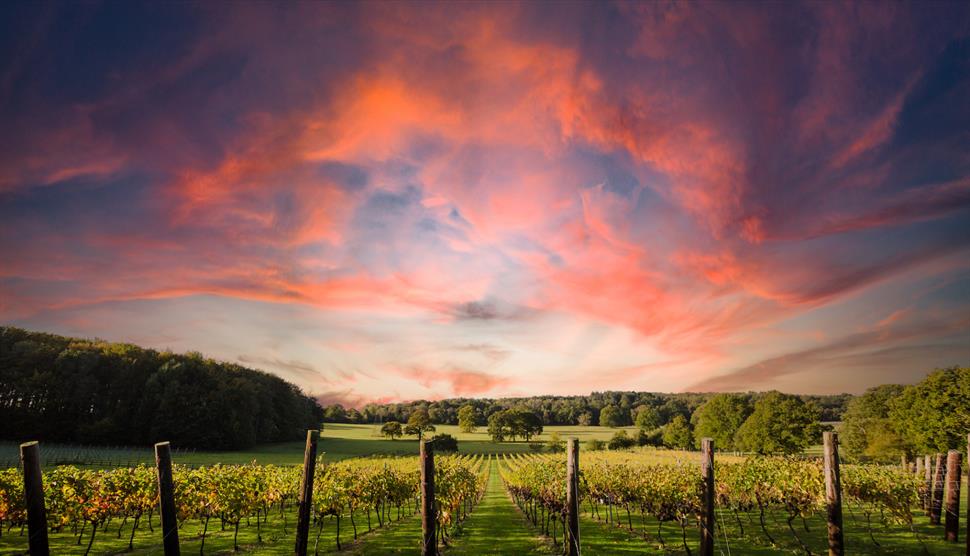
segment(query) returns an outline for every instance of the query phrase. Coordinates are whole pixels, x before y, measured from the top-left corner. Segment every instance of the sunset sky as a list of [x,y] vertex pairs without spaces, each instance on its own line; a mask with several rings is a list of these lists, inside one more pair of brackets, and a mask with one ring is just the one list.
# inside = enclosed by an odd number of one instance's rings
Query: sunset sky
[[883,382],[916,382],[935,367],[970,362],[970,3],[607,3],[362,4],[6,2],[0,8],[0,324],[182,351],[192,351],[276,373],[329,402],[358,403],[447,397],[587,393],[593,390],[855,392]]

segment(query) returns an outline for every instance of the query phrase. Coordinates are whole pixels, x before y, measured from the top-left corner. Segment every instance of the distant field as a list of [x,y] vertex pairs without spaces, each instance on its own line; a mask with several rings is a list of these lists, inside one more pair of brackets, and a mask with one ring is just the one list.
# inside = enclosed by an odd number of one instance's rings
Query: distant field
[[[366,455],[371,453],[416,454],[418,449],[416,437],[410,436],[395,440],[388,440],[380,435],[380,425],[370,425],[326,423],[322,433],[321,448],[333,457],[339,458]],[[455,425],[435,425],[436,431],[428,435],[444,433],[454,436],[459,440],[459,452],[474,454],[481,453],[490,454],[530,452],[529,442],[521,441],[492,443],[484,427],[479,427],[477,431],[472,433],[464,433]],[[537,438],[542,441],[549,440],[553,433],[558,433],[563,440],[574,437],[582,441],[593,439],[607,440],[620,430],[627,430],[628,434],[636,435],[636,427],[611,428],[594,426],[545,426],[543,434]]]
[[[542,440],[548,440],[552,434],[557,433],[564,439],[571,437],[577,437],[582,441],[593,439],[607,440],[620,430],[626,430],[629,434],[636,435],[637,427],[632,426],[613,428],[594,426],[544,426],[544,432],[537,439]],[[380,439],[380,425],[374,424],[354,424],[324,423],[324,436],[335,438],[358,439]],[[482,442],[495,446],[505,444],[527,444],[521,441],[502,443],[491,443],[486,427],[478,427],[475,433],[462,433],[457,425],[435,425],[436,431],[430,434],[446,433],[456,437],[461,442]],[[414,440],[416,436],[404,437]]]
[[[324,423],[319,450],[326,453],[325,457],[331,461],[374,454],[397,455],[418,454],[418,445],[414,436],[391,440],[381,437],[379,425]],[[151,447],[97,447],[42,443],[42,457],[46,465],[67,464],[96,467],[126,466],[141,463],[154,463],[154,455]],[[284,465],[302,463],[304,442],[287,442],[261,445],[245,451],[217,452],[193,450],[176,451],[173,455],[174,462],[188,465],[237,464],[251,463]],[[448,433],[459,439],[459,452],[474,454],[496,454],[530,452],[529,443],[524,441],[493,443],[483,427],[472,433],[462,433],[456,425],[436,425],[436,433]],[[636,427],[611,428],[594,426],[547,426],[538,440],[548,440],[553,433],[557,433],[564,439],[575,437],[583,441],[594,439],[607,440],[620,430],[627,430],[628,434],[636,435]],[[17,466],[19,457],[18,444],[10,442],[0,442],[0,468]]]

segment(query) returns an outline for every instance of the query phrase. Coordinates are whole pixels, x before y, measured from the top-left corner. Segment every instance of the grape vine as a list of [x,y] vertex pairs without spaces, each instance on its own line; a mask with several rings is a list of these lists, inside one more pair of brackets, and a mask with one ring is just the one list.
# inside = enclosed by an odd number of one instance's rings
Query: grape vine
[[[242,524],[256,527],[257,542],[263,543],[262,528],[270,518],[280,520],[286,533],[288,515],[296,505],[301,475],[299,466],[247,465],[217,465],[193,468],[176,465],[173,470],[177,516],[182,535],[195,535],[200,541],[200,553],[204,553],[206,539],[212,520],[233,533],[233,545],[238,549],[238,531]],[[48,525],[52,534],[73,534],[78,545],[86,541],[86,553],[90,553],[99,535],[105,533],[110,523],[117,523],[117,537],[127,533],[129,549],[133,549],[136,531],[145,524],[154,532],[152,517],[158,506],[156,471],[153,467],[141,466],[108,470],[92,470],[63,465],[46,471],[43,478]],[[355,540],[358,536],[357,516],[362,512],[366,513],[368,531],[372,528],[371,514],[376,515],[378,528],[411,515],[419,508],[419,469],[416,457],[358,459],[318,464],[314,479],[313,516],[318,551],[320,534],[328,520],[336,523],[336,548],[341,549],[340,525],[343,519],[349,518]],[[436,460],[436,503],[441,542],[446,542],[484,492],[487,468],[483,456],[439,456]],[[18,468],[0,469],[0,531],[24,526],[27,518],[24,503],[23,478]]]

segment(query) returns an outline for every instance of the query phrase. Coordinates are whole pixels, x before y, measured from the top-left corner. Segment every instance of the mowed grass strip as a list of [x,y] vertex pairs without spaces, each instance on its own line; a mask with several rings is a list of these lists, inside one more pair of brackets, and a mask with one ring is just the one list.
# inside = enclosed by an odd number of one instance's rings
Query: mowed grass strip
[[[582,507],[580,534],[583,555],[589,556],[630,554],[683,555],[688,553],[683,549],[681,528],[674,522],[666,522],[661,526],[652,516],[644,519],[637,513],[632,514],[633,532],[628,529],[629,524],[625,510],[619,509],[614,513],[618,521],[611,524],[605,522],[605,508],[600,506],[600,520],[594,519],[586,503]],[[891,554],[902,555],[929,553],[938,556],[962,556],[966,549],[962,535],[959,543],[943,542],[943,527],[931,525],[927,516],[920,510],[914,510],[914,527],[922,541],[905,525],[895,524],[888,525],[881,523],[877,509],[872,517],[872,532],[875,542],[870,537],[863,509],[853,505],[843,504],[846,548],[854,554],[870,556]],[[768,530],[775,544],[768,539],[758,525],[757,511],[739,515],[744,535],[732,513],[718,508],[717,513],[718,526],[714,549],[724,554],[731,553],[749,555],[806,554],[787,526],[787,513],[775,510],[768,512],[766,520]],[[795,519],[793,525],[798,536],[814,554],[824,554],[827,550],[827,537],[825,515],[815,514],[805,520]],[[698,553],[699,535],[696,524],[692,523],[686,530],[688,544],[693,554]],[[661,536],[665,545],[661,545]]]
[[[343,551],[336,551],[336,519],[329,517],[324,519],[324,526],[317,541],[318,527],[312,524],[309,536],[310,554],[316,545],[320,554],[420,554],[420,516],[409,516],[379,528],[367,532],[365,511],[355,513],[360,538],[355,544],[349,514],[342,516],[340,535]],[[262,522],[258,530],[254,518],[242,520],[238,533],[239,552],[234,550],[234,527],[227,525],[223,530],[217,517],[209,521],[205,542],[204,555],[242,554],[287,555],[293,553],[297,518],[295,504],[287,509],[285,519],[276,511],[271,511],[268,521]],[[128,543],[132,522],[128,520],[119,537],[118,530],[123,520],[112,519],[106,529],[97,532],[90,554],[102,556],[122,554],[137,555],[157,555],[162,553],[161,530],[157,512],[152,519],[153,532],[149,529],[147,521],[143,520],[133,539],[134,550],[128,552]],[[86,551],[91,529],[88,525],[79,545],[77,537],[68,529],[49,534],[51,554],[82,556]],[[182,553],[199,554],[202,543],[200,534],[204,526],[199,520],[190,520],[182,523],[179,534]],[[0,556],[24,555],[27,551],[27,536],[19,534],[19,529],[7,530],[5,525],[0,541]]]
[[548,555],[552,553],[546,541],[537,535],[526,519],[517,509],[506,492],[500,476],[497,462],[493,457],[489,464],[489,478],[484,498],[475,508],[466,521],[460,535],[452,541],[452,546],[443,553],[449,556],[500,555]]
[[[419,513],[415,514],[389,524],[362,535],[356,542],[344,544],[342,552],[320,550],[320,554],[364,556],[399,555],[420,555],[422,538],[421,517]],[[291,546],[287,554],[293,554]]]

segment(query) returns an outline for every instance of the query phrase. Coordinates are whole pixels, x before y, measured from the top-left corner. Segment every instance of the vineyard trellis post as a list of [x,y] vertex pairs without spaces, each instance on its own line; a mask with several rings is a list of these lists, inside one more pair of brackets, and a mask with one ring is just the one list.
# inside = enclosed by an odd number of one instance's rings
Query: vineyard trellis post
[[841,481],[839,465],[838,442],[837,434],[833,432],[823,432],[823,462],[825,486],[829,556],[842,556],[844,552],[844,537],[842,503]]
[[580,556],[579,508],[579,443],[577,438],[569,438],[567,448],[567,516],[568,556]]
[[924,476],[925,486],[922,503],[923,509],[929,516],[932,500],[932,491],[933,487],[932,478],[932,461],[930,455],[924,455]]
[[49,555],[46,512],[45,508],[39,444],[37,441],[20,444],[20,455],[23,471],[25,499],[27,510],[28,541],[29,555]]
[[295,547],[295,555],[300,556],[306,556],[308,547],[308,540],[312,502],[313,487],[319,434],[319,430],[308,430],[307,432],[302,476],[299,494],[298,519]]
[[703,486],[700,556],[713,556],[714,552],[715,520],[714,495],[715,488],[714,465],[714,441],[710,438],[703,438],[701,445],[702,452],[701,467]]
[[948,451],[947,462],[947,470],[946,474],[948,481],[945,509],[945,540],[949,542],[958,542],[960,493],[962,476],[961,469],[961,463],[962,455],[960,451],[954,450]]
[[163,539],[163,547],[165,556],[179,556],[180,551],[176,510],[174,495],[174,487],[170,446],[169,442],[155,443],[155,453],[159,498],[160,517]]
[[422,530],[423,534],[422,549],[422,556],[437,556],[437,545],[435,501],[435,477],[433,441],[421,439],[420,444],[421,494]]
[[930,523],[934,525],[940,525],[942,510],[946,471],[944,455],[938,452],[935,457],[935,463],[931,496],[930,513]]

